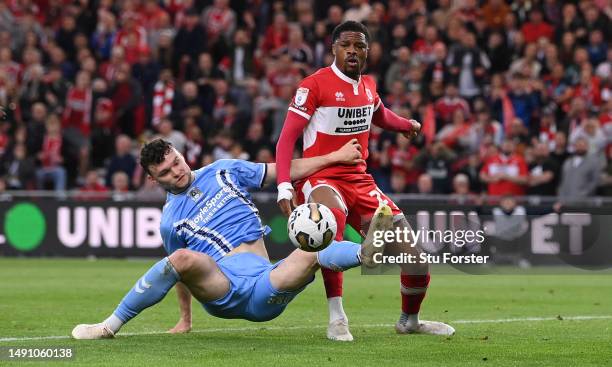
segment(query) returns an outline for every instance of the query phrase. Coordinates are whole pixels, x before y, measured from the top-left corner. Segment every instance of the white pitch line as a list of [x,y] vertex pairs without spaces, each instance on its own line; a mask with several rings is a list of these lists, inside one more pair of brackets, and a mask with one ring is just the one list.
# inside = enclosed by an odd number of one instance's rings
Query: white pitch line
[[[576,321],[589,320],[612,319],[612,315],[590,316],[582,316],[561,316],[562,320],[557,317],[535,317],[517,318],[495,319],[469,320],[460,320],[450,321],[449,324],[471,324],[494,323],[526,322],[533,321],[538,322],[543,321]],[[310,325],[308,326],[298,326],[244,327],[222,328],[214,328],[198,330],[192,330],[191,333],[207,333],[230,332],[270,331],[291,330],[301,330],[325,328],[325,325]],[[55,336],[17,337],[0,338],[0,342],[12,342],[41,340],[55,340],[72,339],[67,335],[57,335]],[[148,331],[144,332],[121,333],[119,336],[139,336],[167,334],[167,331]],[[352,329],[365,328],[372,328],[393,327],[395,324],[364,324],[362,325],[352,325]]]

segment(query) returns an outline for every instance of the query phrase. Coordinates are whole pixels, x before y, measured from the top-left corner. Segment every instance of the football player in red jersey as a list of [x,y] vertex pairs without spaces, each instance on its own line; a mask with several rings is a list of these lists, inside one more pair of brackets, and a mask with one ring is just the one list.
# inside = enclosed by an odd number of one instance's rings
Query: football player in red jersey
[[[379,205],[384,202],[392,208],[396,227],[405,228],[410,226],[400,209],[378,188],[371,175],[367,174],[365,161],[368,156],[368,141],[371,122],[387,130],[399,132],[412,139],[419,131],[421,126],[417,121],[401,118],[382,104],[373,79],[361,73],[365,65],[368,52],[369,32],[363,24],[352,21],[347,21],[335,27],[332,37],[332,48],[335,59],[332,65],[319,70],[302,81],[290,106],[277,146],[276,159],[278,170],[278,203],[283,213],[288,216],[297,202],[316,202],[328,206],[334,214],[338,227],[336,239],[341,240],[346,222],[361,232],[366,231],[373,214]],[[402,264],[401,284],[402,310],[395,329],[399,333],[422,333],[442,335],[450,335],[454,333],[453,327],[442,323],[419,320],[418,314],[429,283],[428,264]],[[296,140],[303,135],[303,157],[322,155],[337,149],[352,139],[356,139],[361,147],[363,162],[356,166],[337,165],[326,168],[305,179],[296,182],[294,187],[290,180],[290,164]],[[333,340],[350,341],[354,339],[348,328],[348,319],[342,307],[342,273],[322,268],[330,315],[327,337]],[[419,248],[406,243],[388,244],[393,251],[416,254],[418,259]]]

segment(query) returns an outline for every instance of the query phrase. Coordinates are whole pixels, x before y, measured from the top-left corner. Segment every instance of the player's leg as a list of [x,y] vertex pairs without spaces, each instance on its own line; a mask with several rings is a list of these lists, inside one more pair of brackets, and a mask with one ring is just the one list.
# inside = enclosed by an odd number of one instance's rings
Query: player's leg
[[377,209],[367,234],[361,245],[348,241],[334,241],[326,248],[318,252],[306,252],[299,249],[295,250],[274,269],[270,273],[270,281],[274,288],[281,291],[292,291],[303,287],[311,281],[316,271],[320,267],[330,268],[341,272],[360,265],[372,266],[374,263],[372,259],[376,253],[381,253],[385,249],[375,245],[374,233],[380,231],[391,230],[393,226],[392,210],[389,206],[384,205]]
[[[413,263],[405,263],[400,265],[401,271],[400,279],[401,285],[402,309],[399,320],[396,324],[396,331],[401,334],[420,333],[439,335],[453,335],[455,331],[451,326],[440,322],[433,321],[419,320],[419,314],[421,305],[425,297],[428,287],[430,279],[429,268],[429,263],[417,261]],[[398,242],[389,247],[389,255],[412,254],[416,260],[420,260],[420,255],[423,251],[419,244],[411,244],[408,242]],[[394,228],[398,228],[403,231],[404,228],[411,229],[410,225],[403,216],[399,216],[399,218],[394,224]]]
[[71,335],[77,339],[95,339],[112,337],[125,324],[145,309],[152,306],[162,300],[170,289],[179,281],[185,284],[195,298],[202,302],[206,302],[222,297],[229,289],[229,282],[212,258],[204,254],[185,249],[181,249],[153,265],[136,283],[124,297],[113,313],[100,324],[83,324],[76,326]]
[[[422,333],[452,335],[455,329],[443,323],[418,320],[420,309],[428,288],[430,277],[428,264],[418,262],[401,264],[400,286],[401,300],[402,298],[400,319],[396,325],[396,332],[401,333]],[[378,189],[372,179],[363,180],[361,184],[357,186],[355,194],[360,198],[353,209],[365,218],[379,205],[387,204],[393,209],[394,217],[394,229],[399,228],[402,232],[404,228],[412,229],[401,211],[393,201]],[[401,241],[387,246],[387,253],[391,255],[410,254],[414,255],[416,259],[420,259],[419,255],[422,251],[419,245]],[[363,227],[368,228],[368,222]]]
[[[343,308],[342,302],[343,272],[339,272],[323,267],[321,269],[328,302],[329,318],[327,337],[332,340],[347,341],[352,341],[353,338],[348,328],[348,318]],[[330,208],[336,220],[337,226],[336,241],[342,241],[345,227],[347,214],[345,208],[344,202],[337,192],[328,186],[317,186],[310,194],[308,201],[322,204]]]

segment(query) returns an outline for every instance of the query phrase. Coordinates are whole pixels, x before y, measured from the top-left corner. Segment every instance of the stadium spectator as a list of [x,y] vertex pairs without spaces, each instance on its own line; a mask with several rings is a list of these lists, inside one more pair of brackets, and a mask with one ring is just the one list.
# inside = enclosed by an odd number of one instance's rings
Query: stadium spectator
[[139,83],[131,76],[131,66],[127,63],[121,63],[118,67],[111,81],[109,88],[109,97],[113,104],[117,127],[121,133],[134,137],[139,135],[142,131],[144,127],[144,109],[142,103],[142,90]]
[[226,52],[225,48],[230,41],[237,23],[236,14],[229,6],[229,0],[214,0],[212,5],[209,6],[204,9],[201,23],[206,26],[207,39],[212,50],[220,53],[217,58],[218,61],[224,52]]
[[233,39],[233,46],[229,53],[228,57],[230,66],[229,77],[235,83],[240,84],[248,78],[253,76],[255,73],[255,61],[253,45],[249,36],[245,29],[238,29],[235,33]]
[[79,193],[84,193],[81,195],[77,195],[78,200],[102,200],[108,197],[107,196],[108,188],[100,181],[102,181],[97,171],[95,170],[90,170],[86,173],[84,184],[78,189]]
[[297,64],[301,68],[306,68],[313,60],[313,56],[312,49],[304,42],[302,29],[298,25],[294,24],[289,26],[289,34],[287,43],[281,46],[274,51],[274,54],[281,55],[289,55],[294,64]]
[[441,141],[448,147],[459,153],[469,151],[471,147],[475,145],[476,137],[476,133],[467,119],[462,109],[458,109],[453,112],[451,123],[444,126],[436,135],[436,139]]
[[[442,90],[444,84],[449,82],[450,76],[449,69],[445,62],[447,55],[447,50],[445,44],[441,42],[436,42],[433,47],[433,60],[428,64],[424,74],[423,82],[425,83],[425,94],[430,95],[432,100],[434,100],[438,97],[440,97],[440,93],[434,91],[438,90]],[[426,88],[428,84],[430,88]]]
[[264,54],[268,54],[274,52],[281,47],[286,44],[288,40],[289,28],[286,15],[283,13],[278,13],[274,15],[273,22],[267,29],[264,36],[262,46],[262,50]]
[[530,195],[536,195],[553,196],[556,194],[556,190],[560,168],[554,160],[550,158],[549,146],[544,142],[540,142],[536,144],[534,151],[534,162],[529,164],[529,172],[527,194]]
[[574,154],[564,162],[561,174],[561,180],[558,192],[559,197],[562,202],[588,197],[594,193],[598,185],[601,174],[601,161],[599,156],[595,154],[589,154],[589,146],[586,138],[580,137],[574,143]]
[[138,57],[132,68],[132,75],[136,81],[140,84],[140,88],[144,104],[145,114],[145,121],[151,121],[153,116],[154,100],[155,96],[155,87],[160,71],[159,63],[152,57],[151,50],[148,46],[141,46],[138,50]]
[[573,147],[578,139],[585,139],[588,144],[588,154],[598,154],[603,155],[605,146],[608,142],[606,137],[599,125],[599,121],[595,118],[589,118],[582,121],[582,123],[573,130],[569,139],[569,144]]
[[387,91],[388,93],[392,92],[390,88],[392,87],[394,81],[400,81],[407,84],[409,80],[409,73],[412,66],[415,66],[415,59],[411,58],[411,53],[409,47],[404,46],[396,50],[396,60],[392,62],[386,74],[385,79],[385,84],[388,88]]
[[61,131],[61,121],[57,115],[52,114],[47,117],[45,126],[46,130],[43,140],[42,147],[37,156],[40,164],[36,171],[37,189],[45,189],[45,184],[47,180],[52,180],[54,191],[64,191],[66,188],[66,170],[62,165],[64,162],[63,152],[65,152],[65,147]]
[[463,98],[459,96],[459,92],[457,86],[451,83],[446,86],[444,96],[437,101],[434,106],[436,115],[440,120],[439,127],[441,127],[452,122],[454,111],[459,110],[463,111],[464,117],[470,117],[470,108],[468,102]]
[[31,111],[29,114],[30,118],[26,122],[26,138],[25,140],[27,151],[33,153],[37,152],[41,149],[43,142],[45,131],[45,123],[48,112],[47,106],[42,102],[37,102],[31,106]]
[[115,155],[110,160],[107,168],[106,179],[106,185],[111,188],[112,182],[112,178],[116,172],[122,172],[126,173],[128,177],[134,177],[135,169],[137,164],[136,159],[131,152],[132,146],[132,142],[128,135],[118,135],[115,141]]
[[500,199],[499,206],[494,208],[492,212],[494,221],[494,231],[490,242],[487,246],[496,264],[510,263],[510,264],[525,268],[530,266],[529,262],[521,256],[522,251],[520,238],[526,233],[529,228],[529,224],[525,207],[521,206],[513,196],[506,196]]
[[524,195],[525,191],[525,186],[528,181],[528,173],[526,164],[523,157],[515,153],[515,144],[512,140],[506,139],[502,143],[500,152],[488,158],[480,172],[480,179],[488,185],[487,193],[492,196],[515,195]]
[[203,88],[208,87],[212,88],[214,80],[219,79],[224,79],[225,75],[219,68],[219,67],[214,64],[213,59],[211,54],[207,52],[199,54],[198,58],[197,67],[193,71],[189,70],[189,80],[195,80],[201,93],[206,94]]
[[389,167],[391,171],[391,177],[395,174],[400,174],[404,176],[404,184],[407,189],[412,189],[416,184],[421,171],[415,165],[415,158],[418,153],[418,149],[410,143],[409,139],[402,135],[397,135],[394,143],[392,145],[388,142],[386,150],[380,163],[382,167]]
[[107,98],[98,99],[94,113],[94,122],[91,135],[91,165],[95,168],[103,168],[107,160],[114,154],[114,147],[115,136],[117,129],[114,117],[114,108],[111,100]]
[[172,64],[173,72],[181,78],[184,74],[189,64],[196,60],[198,55],[207,49],[207,42],[206,33],[204,27],[199,24],[199,15],[196,9],[190,8],[185,11],[184,18],[173,41],[172,54]]
[[456,154],[441,142],[438,141],[427,147],[428,148],[415,157],[415,164],[418,167],[432,179],[433,185],[432,192],[441,194],[450,192],[451,176],[451,164],[456,158]]
[[474,34],[466,30],[459,42],[451,46],[447,60],[447,64],[450,68],[451,75],[459,89],[459,95],[468,99],[476,97],[482,93],[484,85],[484,77],[487,71],[490,67],[490,61],[487,55],[480,49],[476,43],[476,38]]
[[468,179],[469,185],[470,183],[469,191],[478,194],[482,192],[482,184],[479,175],[482,166],[480,157],[480,153],[474,153],[469,155],[467,159],[467,163],[462,166],[458,171],[458,174],[464,174]]
[[428,174],[424,173],[419,176],[417,180],[416,191],[417,193],[422,194],[428,195],[429,194],[433,194],[433,181],[432,177]]
[[33,160],[26,155],[26,146],[21,143],[17,143],[14,147],[10,155],[5,154],[5,158],[0,169],[0,176],[6,176],[7,187],[11,190],[20,190],[35,189],[35,164]]
[[130,180],[127,174],[121,171],[118,171],[113,174],[112,178],[111,187],[112,197],[113,201],[123,201],[128,200],[134,196],[130,192]]
[[538,41],[542,37],[549,39],[553,38],[554,31],[553,27],[544,20],[541,10],[537,8],[533,8],[529,14],[529,21],[523,24],[521,30],[523,34],[526,43],[532,43]]
[[[198,124],[203,125],[206,120],[211,118],[214,107],[214,90],[211,82],[207,82],[199,91],[196,83],[192,81],[186,81],[176,93],[172,104],[170,117],[174,121],[181,121],[190,117],[199,120]],[[162,73],[165,83],[169,85],[171,76],[168,69]],[[160,120],[155,120],[155,127],[161,121],[161,117],[165,114],[161,111],[157,111],[155,116],[160,116]],[[213,130],[212,123],[208,127],[204,126],[203,129],[206,132]],[[166,85],[166,89],[171,87]]]
[[488,0],[482,9],[482,16],[484,19],[487,26],[491,29],[498,30],[503,28],[505,19],[507,14],[511,11],[509,7],[504,0]]
[[186,127],[185,142],[185,152],[184,156],[187,163],[194,170],[198,168],[203,152],[205,144],[201,129],[197,125],[193,120],[191,120]]
[[135,196],[135,200],[152,201],[157,201],[162,200],[166,197],[166,193],[154,180],[145,179],[142,186],[136,193]]
[[161,138],[173,144],[173,145],[179,152],[183,153],[185,150],[187,139],[184,134],[180,131],[174,129],[172,121],[166,118],[161,120],[157,127],[158,133],[155,138]]
[[476,195],[470,191],[470,179],[465,173],[459,173],[454,176],[452,183],[453,188],[451,193],[450,198],[451,203],[462,205],[475,205],[481,204],[481,199]]

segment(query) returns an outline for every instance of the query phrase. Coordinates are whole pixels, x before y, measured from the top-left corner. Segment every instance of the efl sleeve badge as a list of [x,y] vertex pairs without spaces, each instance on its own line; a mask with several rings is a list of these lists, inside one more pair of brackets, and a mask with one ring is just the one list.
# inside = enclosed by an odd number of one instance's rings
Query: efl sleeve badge
[[303,106],[306,101],[308,96],[309,90],[308,88],[301,87],[297,89],[296,94],[294,100],[296,106]]

